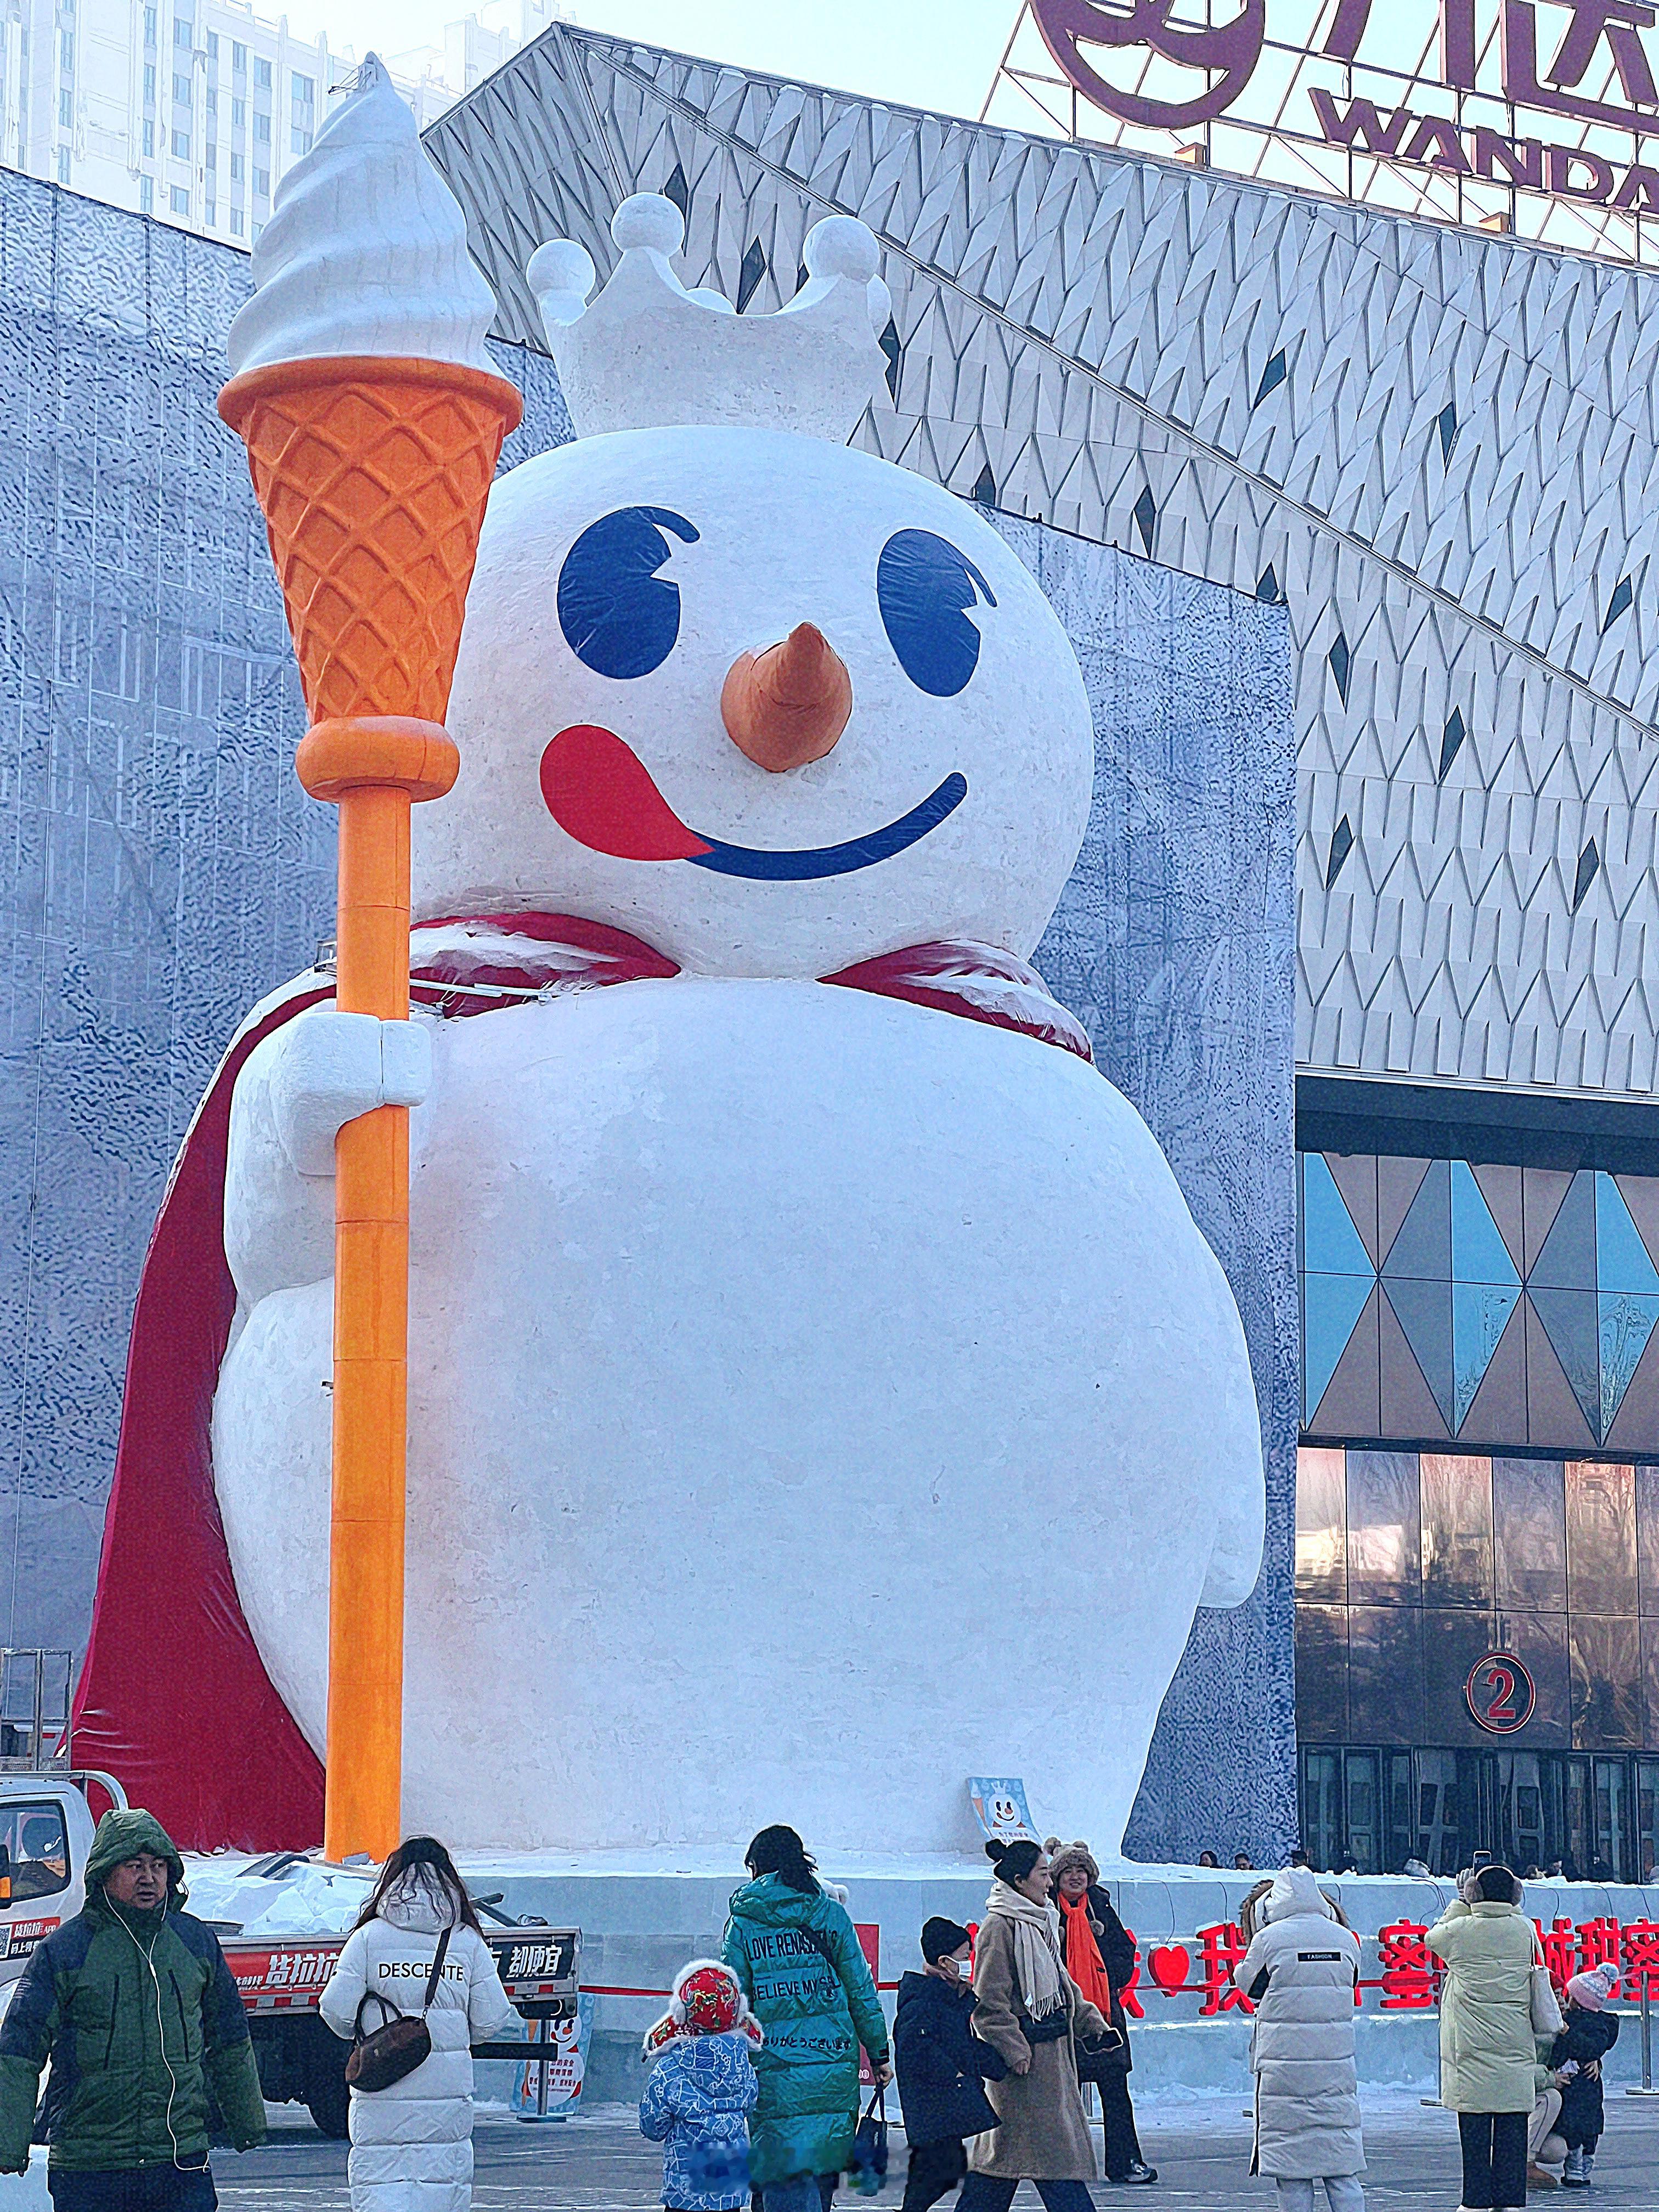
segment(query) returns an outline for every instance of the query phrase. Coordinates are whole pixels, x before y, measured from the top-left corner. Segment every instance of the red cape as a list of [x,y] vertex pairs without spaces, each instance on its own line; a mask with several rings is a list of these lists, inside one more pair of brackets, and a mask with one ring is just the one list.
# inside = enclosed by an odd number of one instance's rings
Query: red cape
[[[233,1039],[197,1112],[173,1167],[145,1260],[134,1313],[119,1436],[87,1655],[73,1706],[74,1763],[111,1771],[185,1850],[310,1848],[322,1838],[324,1769],[270,1681],[240,1608],[216,1493],[211,1458],[211,1406],[237,1304],[223,1243],[223,1202],[232,1092],[254,1046],[300,1012],[333,997],[332,980],[313,971],[261,1003]],[[677,965],[626,933],[572,917],[524,914],[457,918],[419,926],[411,936],[411,988],[416,1001],[450,1018],[527,1000],[678,973]],[[1090,1059],[1088,1038],[1025,963],[990,947],[928,945],[880,957],[823,979],[1017,1030]]]

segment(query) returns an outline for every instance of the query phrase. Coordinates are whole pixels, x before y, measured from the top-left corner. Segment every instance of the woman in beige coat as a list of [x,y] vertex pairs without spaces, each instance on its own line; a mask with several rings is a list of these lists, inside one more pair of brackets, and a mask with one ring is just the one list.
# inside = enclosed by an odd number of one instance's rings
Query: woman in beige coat
[[1461,1878],[1460,1896],[1427,1936],[1427,1946],[1447,1966],[1440,2007],[1441,2102],[1458,2115],[1464,2177],[1462,2206],[1470,2212],[1492,2208],[1516,2212],[1526,2204],[1526,2157],[1528,2123],[1534,2103],[1537,2055],[1531,2014],[1532,1971],[1540,1955],[1536,1931],[1521,1912],[1522,1885],[1508,1867],[1493,1864]]
[[958,2197],[958,2212],[1007,2212],[1020,2179],[1034,2182],[1048,2212],[1093,2212],[1086,2185],[1098,2171],[1079,2086],[1076,2046],[1112,2039],[1115,2031],[1066,1973],[1051,1905],[1049,1861],[1039,1844],[1026,1839],[1010,1844],[994,1839],[986,1850],[996,1862],[996,1875],[975,1948],[974,2033],[1000,2053],[1010,2069],[1007,2078],[984,2085],[999,2121],[995,2128],[972,2139],[969,2173]]

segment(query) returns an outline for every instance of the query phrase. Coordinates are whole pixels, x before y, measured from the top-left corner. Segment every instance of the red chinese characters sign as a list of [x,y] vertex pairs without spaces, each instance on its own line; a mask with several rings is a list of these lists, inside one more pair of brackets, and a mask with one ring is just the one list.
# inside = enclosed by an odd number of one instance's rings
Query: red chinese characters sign
[[[1643,143],[1659,137],[1659,0],[1413,0],[1409,28],[1398,0],[1342,0],[1319,16],[1321,43],[1306,46],[1274,37],[1274,0],[1029,0],[1030,15],[1066,86],[1097,112],[1131,131],[1180,132],[1224,123],[1348,156],[1374,157],[1490,185],[1635,214],[1659,212],[1659,150]],[[1294,88],[1280,96],[1287,63]]]
[[[1131,2020],[1144,2019],[1158,1997],[1195,2002],[1199,2020],[1250,2014],[1255,2008],[1234,1976],[1248,1949],[1237,1924],[1229,1922],[1198,1929],[1193,1938],[1142,1948],[1136,1938],[1135,1964],[1127,1985],[1117,1992]],[[1537,1922],[1546,1965],[1559,1990],[1574,1975],[1607,1962],[1622,1970],[1618,2001],[1638,2002],[1644,1981],[1650,2000],[1659,2000],[1659,1923],[1644,1919],[1623,1923],[1608,1915],[1578,1923],[1558,1917],[1548,1929]],[[1376,1960],[1376,1972],[1363,1971],[1356,1998],[1362,2007],[1390,2013],[1431,2009],[1439,2001],[1444,1969],[1428,1947],[1426,1923],[1401,1920],[1383,1926],[1364,1943],[1364,1958]]]
[[1211,2018],[1235,2009],[1248,2015],[1254,2008],[1246,1993],[1237,1986],[1232,1973],[1248,1950],[1237,1923],[1225,1923],[1198,1929],[1194,1941],[1198,1959],[1185,1942],[1153,1947],[1144,1954],[1132,1930],[1125,1930],[1136,1945],[1134,1966],[1126,1984],[1117,1993],[1132,2020],[1146,2017],[1142,1997],[1151,1994],[1141,1979],[1143,1965],[1153,1990],[1167,1997],[1196,1995],[1200,2000],[1200,2017]]

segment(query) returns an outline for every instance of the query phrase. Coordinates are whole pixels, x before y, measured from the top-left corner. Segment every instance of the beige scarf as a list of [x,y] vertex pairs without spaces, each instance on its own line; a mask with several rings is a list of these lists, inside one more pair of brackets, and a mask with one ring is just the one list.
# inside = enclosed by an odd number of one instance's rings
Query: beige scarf
[[994,1881],[986,1907],[987,1919],[1011,1922],[1016,1973],[1024,2011],[1032,2021],[1040,2021],[1064,2006],[1060,1952],[1052,1906],[1037,1905],[1000,1880]]

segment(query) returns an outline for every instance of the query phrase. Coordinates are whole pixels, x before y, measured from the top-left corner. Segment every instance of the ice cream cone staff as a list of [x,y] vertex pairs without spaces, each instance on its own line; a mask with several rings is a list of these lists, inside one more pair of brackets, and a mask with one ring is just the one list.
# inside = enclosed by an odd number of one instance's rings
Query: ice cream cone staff
[[[382,79],[369,78],[289,175],[235,337],[234,385],[319,724],[304,749],[309,787],[343,795],[340,975],[302,975],[255,1009],[230,1047],[181,1157],[140,1290],[122,1447],[76,1741],[176,1784],[190,1842],[314,1842],[319,1750],[328,1746],[331,1848],[394,1839],[399,1591],[406,1571],[404,1817],[477,1848],[718,1846],[787,1792],[827,1848],[944,1849],[960,1827],[962,1778],[985,1763],[1092,1804],[1115,1850],[1196,1607],[1242,1601],[1260,1564],[1264,1499],[1255,1393],[1237,1309],[1159,1150],[1030,961],[1075,863],[1091,809],[1095,734],[1077,655],[1036,580],[978,510],[848,442],[883,383],[889,303],[872,234],[844,215],[806,230],[802,288],[780,313],[739,315],[676,273],[681,213],[649,193],[617,209],[605,287],[583,246],[551,240],[527,272],[579,437],[511,471],[489,497],[446,720],[459,763],[436,733],[495,443],[512,407],[481,349],[489,303],[465,261],[460,218]],[[982,1662],[983,1624],[1060,1608],[1106,1707],[1088,1731],[1039,1699],[1012,1707]],[[184,1522],[196,1548],[174,1609],[185,1715],[138,1711],[122,1668],[144,1644],[148,1532]],[[198,1679],[234,1680],[259,1715],[259,1767],[229,1773]],[[882,1712],[904,1716],[906,1758],[875,1755]],[[535,1730],[503,1726],[503,1696],[531,1701]],[[371,866],[348,823],[360,804],[375,828]],[[406,1311],[408,1545],[401,1550]],[[698,1634],[665,1632],[698,1592]],[[347,1799],[346,1759],[375,1794]],[[1021,1541],[986,1543],[1017,1510]]]
[[312,717],[296,764],[307,792],[340,808],[334,1078],[355,1059],[374,1064],[385,1102],[333,1132],[336,1224],[325,1846],[331,1856],[386,1856],[401,1832],[408,1243],[408,1105],[422,1094],[429,1052],[409,1018],[410,808],[452,787],[459,757],[442,725],[488,491],[504,437],[521,419],[522,400],[483,350],[495,302],[467,258],[462,215],[421,152],[411,118],[377,58],[368,57],[350,100],[325,125],[310,159],[289,174],[252,257],[256,292],[233,324],[221,415],[245,441]]

